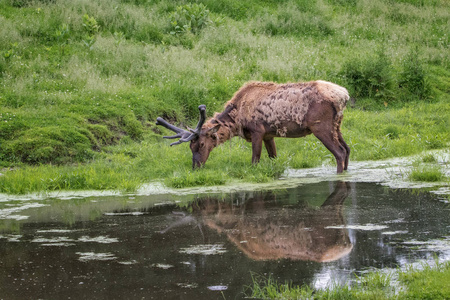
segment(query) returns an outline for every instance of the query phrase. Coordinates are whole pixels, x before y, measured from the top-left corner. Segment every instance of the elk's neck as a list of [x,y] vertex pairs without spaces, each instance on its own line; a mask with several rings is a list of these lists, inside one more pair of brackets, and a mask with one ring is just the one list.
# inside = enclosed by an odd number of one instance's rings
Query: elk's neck
[[219,124],[220,124],[219,128],[216,133],[217,138],[217,142],[216,146],[217,146],[224,143],[228,140],[237,135],[236,128],[231,124],[227,123],[223,123],[218,120],[214,118],[213,118],[209,120],[208,124],[205,125],[210,128],[217,126]]
[[221,124],[217,132],[218,144],[221,144],[235,136],[239,134],[239,129],[235,120],[235,115],[236,109],[234,105],[228,105],[222,113],[217,113],[213,118],[208,121],[213,126],[217,126],[217,124]]
[[234,128],[232,128],[224,126],[221,126],[221,129],[218,130],[217,134],[219,138],[218,140],[218,144],[221,144],[232,138],[235,135],[232,129]]

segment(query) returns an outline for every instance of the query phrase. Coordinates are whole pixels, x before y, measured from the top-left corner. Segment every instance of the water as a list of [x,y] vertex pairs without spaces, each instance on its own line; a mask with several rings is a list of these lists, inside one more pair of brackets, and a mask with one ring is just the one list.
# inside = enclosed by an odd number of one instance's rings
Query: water
[[290,281],[294,284],[308,284],[320,288],[354,279],[354,275],[373,269],[386,269],[400,267],[419,260],[429,260],[437,256],[441,261],[450,260],[450,206],[440,196],[416,189],[395,189],[372,183],[325,181],[280,189],[185,195],[156,195],[140,196],[88,197],[69,199],[44,199],[5,201],[0,203],[0,299],[222,299],[243,299],[246,286],[252,285],[252,274],[274,278],[281,282]]

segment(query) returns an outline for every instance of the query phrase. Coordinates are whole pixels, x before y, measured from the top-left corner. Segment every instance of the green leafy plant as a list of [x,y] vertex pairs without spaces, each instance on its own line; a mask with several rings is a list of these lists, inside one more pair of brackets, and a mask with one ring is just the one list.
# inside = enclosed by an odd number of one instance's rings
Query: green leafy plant
[[64,23],[56,30],[55,35],[59,48],[60,54],[63,55],[65,54],[65,50],[66,46],[69,42],[70,34],[70,29],[68,24]]
[[85,30],[85,34],[83,40],[84,45],[90,50],[92,50],[97,38],[96,36],[99,31],[100,27],[97,23],[96,19],[94,17],[90,17],[88,14],[84,14],[86,15],[83,15],[83,27]]
[[125,36],[123,32],[116,32],[118,31],[114,32],[114,34],[113,34],[116,45],[120,45],[125,39]]
[[202,29],[212,23],[209,11],[204,4],[195,4],[187,4],[182,6],[178,6],[175,11],[170,14],[170,21],[171,29],[170,33],[174,35],[189,32],[196,34]]
[[10,46],[11,46],[9,50],[5,51],[3,54],[4,58],[8,60],[16,55],[18,47],[18,43],[16,41],[15,43],[11,43]]

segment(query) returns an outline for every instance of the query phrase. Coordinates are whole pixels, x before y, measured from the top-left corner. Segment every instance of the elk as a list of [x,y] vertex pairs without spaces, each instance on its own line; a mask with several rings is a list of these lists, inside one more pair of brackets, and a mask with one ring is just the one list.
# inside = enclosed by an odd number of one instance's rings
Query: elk
[[317,137],[334,156],[337,164],[337,174],[347,170],[350,151],[341,134],[340,127],[343,117],[343,111],[349,98],[348,92],[345,88],[333,83],[319,80],[319,81],[280,84],[269,82],[250,82],[241,87],[225,105],[223,112],[217,113],[211,118],[206,121],[206,105],[199,105],[200,119],[195,129],[184,130],[169,123],[162,118],[157,118],[157,124],[175,132],[175,136],[164,136],[164,138],[172,139],[179,138],[177,142],[172,143],[171,146],[190,141],[190,146],[193,156],[193,169],[203,166],[214,148],[235,136],[239,136],[252,143],[252,163],[257,164],[260,160],[263,142],[270,158],[275,158],[277,154],[274,137],[298,138],[311,134]]

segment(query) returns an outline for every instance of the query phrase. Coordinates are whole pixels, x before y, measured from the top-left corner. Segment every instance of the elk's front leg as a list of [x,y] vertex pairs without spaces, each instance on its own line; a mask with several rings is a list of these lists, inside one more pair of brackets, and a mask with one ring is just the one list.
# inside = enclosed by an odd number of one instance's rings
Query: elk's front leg
[[253,133],[251,134],[252,150],[252,162],[253,164],[257,164],[260,160],[262,149],[262,144],[263,138],[262,134],[258,133]]

